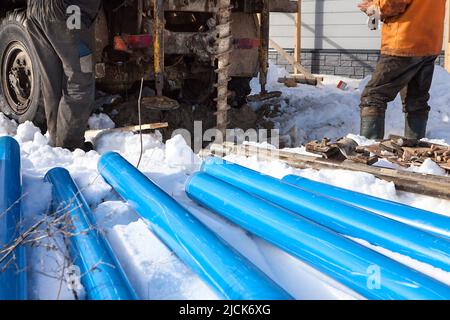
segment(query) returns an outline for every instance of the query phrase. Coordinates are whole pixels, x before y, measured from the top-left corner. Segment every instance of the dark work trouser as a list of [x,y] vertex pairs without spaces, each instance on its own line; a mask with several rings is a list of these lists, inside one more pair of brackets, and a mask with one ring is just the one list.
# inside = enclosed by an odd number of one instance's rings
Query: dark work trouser
[[64,0],[52,0],[50,1],[37,1],[28,7],[28,30],[40,61],[39,65],[41,72],[41,84],[51,146],[73,149],[83,146],[84,140],[84,133],[87,127],[88,119],[92,112],[95,98],[95,79],[93,71],[93,55],[95,43],[95,38],[93,28],[88,28],[83,25],[81,29],[70,30],[67,26]]
[[[361,101],[361,112],[362,122],[364,119],[377,118],[384,123],[384,117],[388,103],[394,100],[399,92],[401,94],[405,116],[420,119],[426,124],[430,107],[428,104],[430,97],[429,91],[431,87],[434,72],[436,56],[418,57],[401,57],[382,55],[377,65],[372,77],[362,94]],[[384,128],[382,134],[384,135]]]

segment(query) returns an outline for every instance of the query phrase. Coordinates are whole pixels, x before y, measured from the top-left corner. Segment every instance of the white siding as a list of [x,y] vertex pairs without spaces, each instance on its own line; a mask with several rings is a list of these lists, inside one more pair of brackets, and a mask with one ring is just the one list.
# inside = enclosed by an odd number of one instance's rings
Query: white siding
[[[361,0],[303,0],[302,11],[302,47],[305,49],[339,49],[378,50],[380,47],[380,31],[370,31],[367,26],[367,17],[357,9],[357,5]],[[271,37],[284,48],[294,48],[295,23],[295,14],[273,13],[271,16]]]

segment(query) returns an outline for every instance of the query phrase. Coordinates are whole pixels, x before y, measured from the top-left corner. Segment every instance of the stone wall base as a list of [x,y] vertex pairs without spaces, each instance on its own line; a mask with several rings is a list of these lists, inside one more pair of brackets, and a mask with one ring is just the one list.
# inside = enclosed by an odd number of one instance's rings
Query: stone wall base
[[[366,77],[372,73],[381,53],[375,50],[302,50],[302,65],[308,70],[315,74],[324,74],[341,76],[351,78],[361,79]],[[288,72],[293,73],[293,67],[280,55],[275,51],[269,52],[269,59],[277,66],[285,68]],[[436,61],[437,64],[443,66],[444,64],[444,53]],[[285,49],[289,54],[294,55],[294,49]]]

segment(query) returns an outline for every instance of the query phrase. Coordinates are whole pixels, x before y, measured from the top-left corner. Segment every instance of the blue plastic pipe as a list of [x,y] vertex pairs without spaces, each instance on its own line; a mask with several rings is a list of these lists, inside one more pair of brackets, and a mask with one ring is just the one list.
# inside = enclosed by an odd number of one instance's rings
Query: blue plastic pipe
[[450,299],[450,287],[386,257],[344,237],[327,228],[319,225],[292,212],[243,191],[205,173],[197,173],[190,180],[186,186],[186,191],[190,198],[205,207],[225,217],[252,233],[275,245],[312,266],[369,299]]
[[[0,137],[0,252],[12,245],[14,241],[20,236],[22,223],[21,202],[22,193],[21,176],[20,170],[21,166],[19,144],[12,137]],[[12,254],[0,253],[0,259],[4,258],[4,260],[0,265],[0,300],[25,300],[27,296],[25,250],[23,246],[19,246]]]
[[281,179],[285,182],[297,186],[304,190],[315,193],[359,207],[393,219],[424,230],[439,236],[450,239],[450,218],[445,216],[434,213],[391,201],[378,198],[368,195],[337,187],[327,184],[314,181],[309,179],[294,175],[289,175]]
[[314,193],[308,192],[292,185],[235,164],[216,158],[208,158],[203,165],[202,171],[243,190],[281,206],[342,234],[358,239],[363,239],[372,244],[429,264],[450,272],[450,242],[443,238],[437,237],[429,233],[363,209],[352,206]]
[[246,259],[231,248],[171,197],[117,153],[107,153],[101,157],[98,166],[99,171],[108,183],[148,222],[151,229],[182,261],[201,277],[224,298],[235,300],[243,299],[248,300],[281,300],[292,299],[292,297]]
[[48,172],[45,179],[53,185],[53,196],[54,208],[59,215],[67,214],[70,225],[67,230],[71,233],[69,240],[69,247],[71,256],[74,260],[74,264],[80,268],[81,281],[86,291],[88,300],[136,300],[137,297],[107,241],[97,228],[95,224],[95,219],[86,201],[67,170],[62,168],[55,168]]

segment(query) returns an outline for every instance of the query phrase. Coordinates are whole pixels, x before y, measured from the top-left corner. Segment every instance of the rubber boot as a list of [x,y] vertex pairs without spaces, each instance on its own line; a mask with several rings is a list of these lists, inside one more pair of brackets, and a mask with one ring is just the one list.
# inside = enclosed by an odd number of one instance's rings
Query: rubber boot
[[383,140],[385,133],[385,110],[380,108],[374,107],[363,107],[361,110],[361,126],[360,135],[373,140]]
[[413,139],[420,140],[426,137],[426,133],[428,118],[428,111],[423,111],[419,112],[407,113],[405,115],[405,137],[409,139]]

